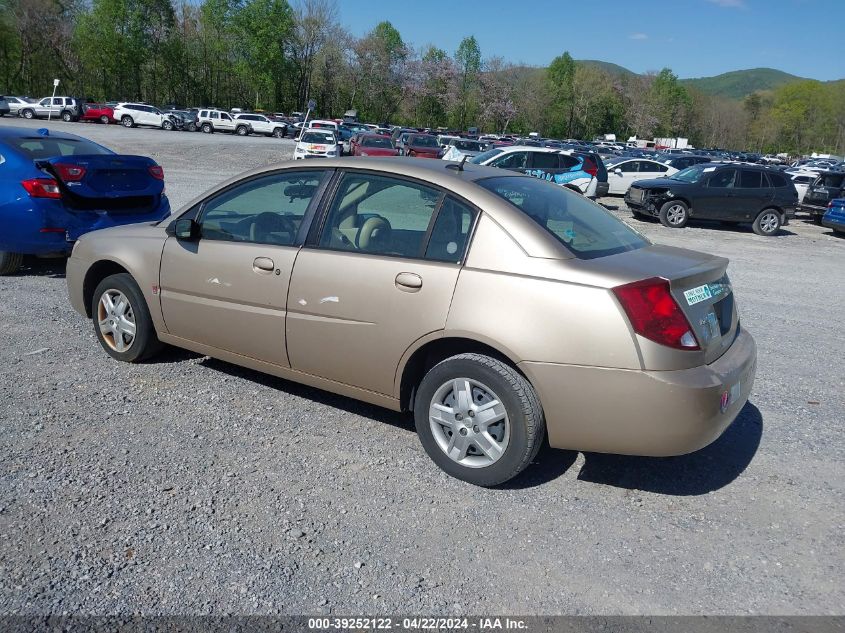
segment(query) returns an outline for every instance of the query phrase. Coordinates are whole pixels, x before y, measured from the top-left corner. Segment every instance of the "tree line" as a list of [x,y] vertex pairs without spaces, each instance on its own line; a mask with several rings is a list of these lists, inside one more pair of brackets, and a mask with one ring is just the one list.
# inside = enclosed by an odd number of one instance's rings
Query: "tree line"
[[379,23],[363,37],[354,37],[340,24],[334,0],[302,0],[294,4],[281,0],[0,0],[0,92],[38,97],[50,93],[53,78],[61,79],[61,92],[94,100],[125,100],[289,112],[303,109],[310,98],[317,101],[319,116],[338,117],[347,109],[357,109],[362,120],[459,129],[475,126],[490,132],[535,133],[554,138],[588,138],[611,131],[624,139],[685,136],[696,146],[798,154],[813,151],[845,152],[845,82],[801,81],[736,101],[709,95],[684,85],[670,69],[639,75],[619,75],[592,64],[578,63],[565,51],[546,68],[526,67],[482,52],[476,39],[469,34],[454,52],[431,45],[414,49],[388,20]]

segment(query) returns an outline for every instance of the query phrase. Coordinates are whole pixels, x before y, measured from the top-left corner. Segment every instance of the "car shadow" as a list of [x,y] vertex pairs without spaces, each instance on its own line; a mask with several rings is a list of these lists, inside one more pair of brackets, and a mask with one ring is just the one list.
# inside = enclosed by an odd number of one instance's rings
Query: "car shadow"
[[58,279],[65,278],[66,264],[66,258],[41,258],[28,256],[24,258],[23,263],[20,269],[8,276],[11,277],[22,277],[33,276],[57,278]]
[[575,462],[578,455],[577,451],[555,449],[549,446],[547,437],[535,458],[527,468],[515,478],[495,488],[505,490],[522,490],[540,486],[548,483],[562,476]]
[[199,362],[204,367],[217,371],[299,397],[396,427],[402,430],[415,433],[413,418],[410,414],[397,412],[357,400],[260,372],[225,362],[214,358],[207,357]]
[[[700,229],[708,229],[721,232],[725,232],[747,234],[755,234],[750,224],[729,222],[725,221],[695,219],[690,221],[685,228]],[[659,219],[653,216],[638,216],[631,219],[649,224],[660,224]],[[779,237],[794,236],[797,234],[782,226],[774,237]]]
[[704,448],[688,455],[661,458],[626,456],[591,453],[585,454],[585,462],[578,475],[579,480],[634,490],[640,490],[676,496],[693,496],[706,494],[724,487],[731,483],[747,468],[757,451],[761,440],[763,425],[762,414],[756,406],[748,402],[733,423],[715,442]]

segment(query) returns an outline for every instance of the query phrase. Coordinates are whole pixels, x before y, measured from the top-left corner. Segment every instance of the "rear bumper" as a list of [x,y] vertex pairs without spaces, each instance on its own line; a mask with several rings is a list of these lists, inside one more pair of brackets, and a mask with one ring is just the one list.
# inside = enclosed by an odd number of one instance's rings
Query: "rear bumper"
[[[730,349],[712,364],[685,370],[669,371],[645,371],[598,368],[523,361],[519,366],[537,390],[544,410],[550,444],[557,448],[606,453],[653,456],[681,455],[701,449],[716,440],[734,420],[748,399],[756,372],[756,344],[748,331],[741,330]],[[728,405],[723,408],[722,397],[728,393]]]
[[836,231],[845,232],[845,211],[841,210],[835,214],[828,211],[822,218],[822,226],[836,230]]

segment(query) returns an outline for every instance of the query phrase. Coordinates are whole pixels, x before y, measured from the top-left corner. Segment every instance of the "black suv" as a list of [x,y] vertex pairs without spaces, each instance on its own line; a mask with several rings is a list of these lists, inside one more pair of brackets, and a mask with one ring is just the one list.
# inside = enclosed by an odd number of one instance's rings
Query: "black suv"
[[667,178],[637,181],[629,189],[624,200],[635,216],[653,216],[659,218],[664,227],[683,228],[691,218],[741,223],[750,222],[755,233],[766,236],[774,235],[794,212],[798,203],[798,195],[793,183],[777,171],[763,166],[705,163],[687,168]]
[[820,224],[822,217],[826,212],[828,204],[833,199],[845,197],[845,172],[834,172],[830,171],[820,173],[816,179],[808,187],[800,206],[800,210],[808,212],[816,223]]

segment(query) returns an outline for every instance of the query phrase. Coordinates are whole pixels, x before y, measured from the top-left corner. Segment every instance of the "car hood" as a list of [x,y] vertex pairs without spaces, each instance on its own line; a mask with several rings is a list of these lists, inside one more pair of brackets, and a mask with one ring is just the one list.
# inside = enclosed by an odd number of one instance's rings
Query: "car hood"
[[644,189],[672,187],[674,189],[678,187],[689,187],[691,183],[686,183],[678,180],[674,180],[665,177],[663,178],[658,178],[639,180],[634,181],[633,186]]

